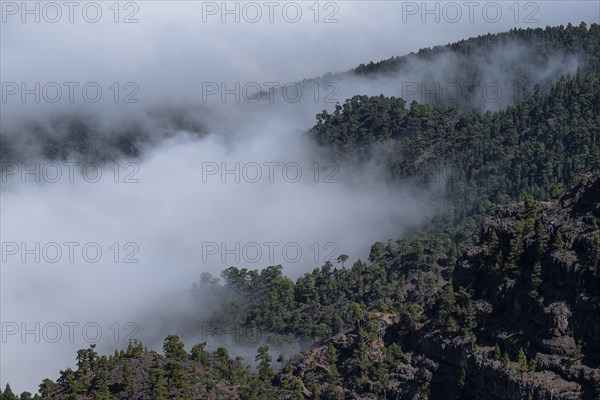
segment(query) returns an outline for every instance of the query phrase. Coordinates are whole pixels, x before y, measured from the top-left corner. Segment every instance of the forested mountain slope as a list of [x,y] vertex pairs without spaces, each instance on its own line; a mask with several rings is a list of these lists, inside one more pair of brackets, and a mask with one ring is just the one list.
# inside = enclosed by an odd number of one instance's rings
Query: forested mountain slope
[[[383,73],[394,73],[409,63],[412,57],[430,59],[442,53],[449,51],[465,56],[461,65],[467,69],[463,72],[465,77],[471,76],[478,71],[477,65],[473,62],[477,56],[484,54],[493,54],[495,46],[518,42],[527,47],[531,59],[525,61],[538,65],[547,57],[558,49],[570,54],[581,55],[583,63],[591,70],[598,72],[599,55],[596,51],[599,44],[598,40],[597,23],[588,28],[585,22],[576,27],[571,24],[566,26],[539,28],[515,29],[502,33],[482,35],[446,45],[423,49],[414,54],[389,58],[389,59],[360,65],[350,72],[359,75],[369,75]],[[508,70],[512,66],[506,66]]]
[[[320,78],[299,81],[305,87],[306,99],[312,101],[315,85],[322,91],[316,99],[320,102],[332,98],[342,100],[356,94],[362,94],[366,87],[383,90],[389,86],[398,86],[398,96],[412,94],[415,84],[424,86],[415,90],[416,101],[443,109],[452,106],[462,110],[487,110],[491,104],[487,96],[482,96],[483,87],[489,85],[501,87],[502,93],[497,104],[501,109],[508,105],[520,102],[534,94],[535,85],[539,85],[541,93],[545,93],[562,75],[579,71],[584,75],[600,71],[600,25],[594,24],[588,27],[583,23],[577,27],[572,25],[532,29],[515,29],[505,33],[491,34],[468,39],[456,43],[421,50],[417,53],[360,66],[346,73],[328,74]],[[33,118],[3,124],[1,133],[0,162],[19,162],[38,157],[54,160],[77,159],[96,162],[108,162],[122,157],[135,158],[148,148],[181,130],[200,137],[206,134],[210,110],[195,106],[179,107],[168,104],[134,114],[115,125],[102,116],[91,113],[63,113],[40,120]],[[432,89],[435,94],[431,96],[423,94]],[[372,81],[382,78],[380,86]],[[269,96],[264,96],[263,101],[269,103]],[[411,88],[401,89],[405,83]],[[202,99],[202,93],[198,93],[197,99]]]
[[[567,196],[543,204],[529,199],[524,203],[498,209],[482,226],[479,242],[462,255],[443,289],[433,302],[405,297],[419,281],[411,277],[410,267],[395,248],[373,249],[371,264],[356,263],[351,270],[333,269],[329,264],[294,282],[282,276],[280,268],[270,268],[260,272],[227,270],[225,290],[244,290],[241,298],[251,302],[254,316],[276,316],[287,311],[278,322],[280,329],[301,333],[301,326],[294,326],[294,319],[320,337],[318,345],[289,359],[278,358],[281,368],[275,373],[266,346],[257,347],[257,371],[247,369],[240,358],[231,359],[224,347],[209,353],[204,342],[193,346],[188,354],[177,336],[166,337],[163,356],[135,344],[111,357],[99,356],[92,347],[77,353],[78,369],[63,371],[57,383],[46,380],[39,386],[43,399],[191,399],[195,398],[286,399],[420,399],[596,399],[600,393],[600,231],[600,175],[588,176]],[[436,270],[436,258],[430,252],[417,249],[412,255]],[[271,321],[258,320],[257,325],[277,329]],[[335,308],[339,323],[327,320]],[[10,392],[2,395],[7,400],[16,399]]]
[[[293,281],[283,275],[282,266],[270,266],[260,271],[231,267],[222,273],[223,284],[206,275],[192,289],[198,297],[198,307],[215,307],[214,322],[235,324],[252,333],[262,332],[257,342],[256,371],[239,358],[233,360],[225,348],[208,351],[205,344],[197,344],[185,351],[178,337],[170,336],[165,340],[163,356],[135,344],[111,357],[97,355],[93,347],[77,353],[78,369],[63,371],[57,383],[46,380],[39,388],[43,399],[193,399],[197,398],[288,399],[596,399],[600,396],[600,174],[600,81],[598,75],[599,25],[587,29],[572,27],[517,31],[465,41],[449,46],[469,54],[471,47],[513,36],[558,41],[585,53],[586,67],[502,111],[484,113],[449,107],[410,103],[400,98],[355,96],[331,112],[321,112],[309,134],[332,157],[357,169],[378,158],[391,182],[422,187],[441,183],[447,192],[446,208],[427,224],[395,242],[373,244],[368,262],[340,256],[337,265],[330,261]],[[289,359],[281,357],[275,363],[267,348],[268,344],[300,342],[304,349]],[[395,60],[358,68],[356,74],[383,70],[402,61]],[[1,399],[12,400],[16,397],[5,390]],[[212,304],[198,294],[210,291]]]

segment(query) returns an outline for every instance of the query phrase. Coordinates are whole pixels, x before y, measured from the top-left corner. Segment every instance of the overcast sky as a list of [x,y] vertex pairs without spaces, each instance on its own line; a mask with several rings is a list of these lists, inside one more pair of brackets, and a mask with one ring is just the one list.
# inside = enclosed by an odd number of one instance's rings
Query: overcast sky
[[[100,83],[106,99],[115,92],[108,88],[113,83],[135,82],[140,90],[134,96],[147,106],[168,97],[199,99],[203,82],[274,82],[285,83],[322,75],[327,72],[344,71],[366,62],[380,60],[435,45],[439,45],[482,34],[504,31],[515,27],[534,28],[563,24],[598,21],[600,11],[597,1],[472,2],[339,1],[335,2],[253,2],[227,2],[169,1],[122,2],[118,10],[109,1],[97,2],[98,6],[48,7],[39,6],[39,13],[27,14],[19,2],[3,1],[2,46],[2,82],[57,82]],[[3,106],[5,111],[23,106],[16,96],[9,96]],[[81,99],[81,87],[75,89],[75,103],[89,104]],[[68,98],[66,88],[56,107],[62,107]],[[29,114],[35,104],[28,100],[25,106]],[[121,88],[120,98],[133,91]],[[48,107],[48,102],[42,101],[40,107]]]
[[[100,347],[104,353],[118,346],[113,339],[116,330],[123,340],[124,324],[157,305],[158,300],[189,287],[203,269],[217,274],[231,261],[202,260],[202,242],[264,242],[298,243],[306,254],[300,262],[287,264],[286,273],[294,277],[322,263],[329,252],[365,258],[372,242],[400,236],[406,228],[430,216],[437,210],[426,200],[439,194],[439,186],[423,194],[389,186],[377,179],[377,166],[355,173],[336,172],[336,177],[349,179],[324,185],[324,169],[315,183],[313,163],[330,161],[316,158],[312,148],[296,131],[311,127],[316,112],[329,106],[320,94],[318,103],[300,106],[285,104],[275,112],[251,106],[216,112],[210,117],[234,132],[234,138],[224,139],[218,124],[213,124],[209,136],[199,141],[182,132],[158,148],[152,149],[127,170],[127,160],[119,161],[119,183],[113,183],[115,169],[103,168],[103,178],[93,185],[76,175],[75,182],[66,182],[67,168],[63,165],[64,178],[57,184],[5,185],[0,197],[2,243],[66,242],[99,243],[106,257],[99,264],[85,261],[50,263],[21,262],[19,253],[2,262],[0,294],[2,328],[0,385],[10,382],[15,392],[34,391],[45,376],[56,380],[58,371],[74,364],[75,350],[88,345],[82,338],[81,326],[91,321],[100,324],[104,332]],[[71,9],[62,3],[27,3],[28,13],[20,2],[2,1],[1,48],[2,126],[43,115],[84,108],[104,118],[125,117],[152,107],[184,103],[201,104],[206,83],[246,84],[254,81],[267,90],[267,82],[284,84],[329,73],[345,71],[359,65],[487,33],[501,32],[515,27],[542,28],[549,25],[591,23],[600,20],[600,4],[594,1],[476,2],[369,1],[228,3],[224,11],[222,2],[167,1],[103,2],[80,2]],[[274,181],[225,185],[214,175],[207,176],[203,161],[240,163],[293,162],[302,167],[303,179],[293,184],[277,169]],[[29,329],[55,322],[63,328],[63,338],[54,343],[44,339],[53,331],[44,331],[38,344],[34,336],[6,335],[24,321]],[[171,332],[147,332],[140,321],[140,337],[153,339]],[[22,97],[22,88],[34,89],[39,81],[39,103],[31,93]],[[132,251],[141,263],[124,265],[123,258]],[[69,341],[67,323],[76,321],[74,344]],[[272,263],[265,255],[252,265],[257,269]],[[112,262],[114,241],[120,244],[119,262]],[[122,183],[129,172],[140,181],[129,185]],[[98,86],[103,94],[97,103],[89,102]],[[121,248],[130,241],[140,247]],[[320,253],[316,258],[312,246],[316,243]],[[90,86],[86,99],[81,89]],[[274,263],[285,262],[279,253]]]

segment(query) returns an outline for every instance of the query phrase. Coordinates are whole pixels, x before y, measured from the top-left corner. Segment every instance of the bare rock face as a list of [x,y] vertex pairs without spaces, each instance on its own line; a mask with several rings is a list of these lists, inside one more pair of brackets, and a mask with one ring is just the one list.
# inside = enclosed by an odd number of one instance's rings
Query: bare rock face
[[[521,399],[530,396],[534,399],[596,399],[600,393],[599,378],[600,348],[600,231],[598,227],[600,219],[600,176],[590,176],[568,195],[557,201],[533,205],[515,206],[503,208],[485,222],[482,231],[482,243],[465,254],[457,264],[454,274],[454,284],[472,291],[474,297],[490,307],[480,314],[479,327],[474,331],[476,346],[498,344],[503,351],[507,351],[511,360],[516,362],[518,350],[523,348],[529,360],[536,357],[538,361],[535,373],[526,373],[522,379],[516,368],[505,368],[498,362],[490,363],[485,361],[490,356],[479,349],[460,357],[455,349],[450,351],[443,339],[437,350],[423,337],[417,344],[427,354],[466,369],[471,381],[468,392],[477,399]],[[499,249],[498,260],[491,260],[490,252],[492,232],[497,237]],[[540,282],[535,286],[535,263],[539,263]],[[514,253],[519,255],[511,266],[510,258]]]
[[562,336],[568,334],[569,320],[572,314],[570,309],[568,305],[564,302],[556,302],[551,304],[547,308],[550,314],[549,323],[551,331],[554,336]]
[[[404,355],[385,376],[387,389],[383,391],[376,377],[365,376],[342,388],[345,399],[386,399],[569,400],[596,400],[600,395],[600,193],[600,176],[590,176],[568,195],[559,200],[543,203],[531,203],[503,208],[487,220],[482,228],[480,244],[468,250],[456,264],[451,281],[455,292],[469,299],[476,322],[465,329],[467,310],[463,307],[453,311],[458,326],[448,326],[440,320],[440,300],[407,332],[401,317],[396,320],[376,315],[379,324],[365,348],[358,329],[336,337],[331,342],[340,356],[333,365],[324,358],[326,346],[299,354],[292,359],[295,375],[304,376],[337,368],[345,377],[360,376],[353,367],[360,348],[367,360],[376,361],[385,358],[385,349],[396,343],[401,344]],[[332,384],[325,373],[317,380],[324,388]]]

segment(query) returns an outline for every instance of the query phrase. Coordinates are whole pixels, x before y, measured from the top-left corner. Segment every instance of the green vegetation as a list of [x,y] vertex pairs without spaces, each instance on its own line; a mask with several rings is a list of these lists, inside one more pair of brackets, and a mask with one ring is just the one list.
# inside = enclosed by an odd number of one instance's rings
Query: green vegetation
[[538,289],[542,282],[542,269],[541,264],[538,262],[534,265],[533,270],[531,276],[531,286],[532,288],[530,292],[530,296],[533,298],[537,298],[539,295]]
[[518,354],[518,359],[517,361],[519,365],[518,370],[521,376],[521,380],[523,380],[524,376],[524,375],[529,369],[529,365],[526,354],[522,348],[520,348]]
[[[490,295],[499,297],[503,308],[515,300],[503,297],[513,286],[524,290],[521,307],[534,309],[549,292],[547,260],[577,247],[568,231],[548,220],[543,201],[563,196],[565,188],[576,186],[587,171],[600,171],[600,90],[599,69],[600,25],[534,30],[515,30],[505,34],[486,36],[452,45],[450,49],[467,53],[477,47],[508,38],[524,38],[542,50],[558,44],[570,52],[583,54],[584,64],[574,77],[563,77],[545,92],[537,89],[523,101],[502,111],[481,113],[407,102],[397,98],[354,96],[330,112],[322,111],[309,135],[340,160],[357,162],[380,157],[385,163],[390,180],[426,189],[440,182],[449,199],[446,210],[399,240],[373,243],[367,263],[360,259],[348,266],[348,255],[338,257],[339,268],[329,261],[293,281],[283,275],[280,264],[257,270],[231,267],[222,272],[222,284],[210,274],[203,274],[194,289],[198,297],[208,289],[219,308],[213,322],[240,326],[254,342],[256,368],[249,368],[240,357],[232,358],[224,346],[209,352],[205,342],[192,345],[189,354],[178,336],[168,335],[163,342],[163,355],[143,349],[138,342],[110,357],[97,355],[93,346],[77,352],[77,369],[61,371],[56,383],[44,379],[38,390],[43,399],[124,398],[182,399],[207,398],[274,399],[344,399],[351,392],[372,394],[378,398],[391,398],[389,382],[400,375],[397,367],[405,362],[412,368],[411,395],[425,399],[431,393],[431,378],[425,363],[411,355],[406,342],[417,342],[424,327],[446,339],[461,341],[473,355],[479,345],[485,345],[509,372],[514,349],[491,334],[484,316]],[[590,246],[577,244],[592,273],[600,267],[600,240],[596,218],[586,225]],[[308,349],[300,359],[279,357],[280,370],[275,370],[267,343],[284,344],[297,341]],[[529,345],[516,354],[521,381],[528,371],[534,379],[538,360],[528,359]],[[403,63],[402,59],[394,59],[357,68],[354,73],[363,74],[385,71]],[[477,292],[468,276],[494,283],[494,294]],[[472,261],[472,274],[457,278],[455,272],[465,260]],[[463,390],[471,376],[461,366],[458,385]],[[7,384],[0,400],[17,399]],[[579,340],[573,361],[582,361],[583,343]],[[421,53],[424,58],[441,50],[432,49]],[[381,151],[387,144],[397,152]],[[492,216],[482,231],[484,218]]]
[[[391,141],[400,144],[400,151],[382,155],[393,178],[426,187],[441,180],[452,203],[446,213],[437,217],[416,233],[435,233],[444,244],[447,238],[459,244],[461,250],[474,241],[478,223],[497,205],[520,201],[526,194],[542,200],[548,199],[552,184],[573,187],[585,171],[600,169],[600,143],[596,140],[600,127],[600,82],[595,74],[579,75],[572,78],[563,78],[545,95],[540,94],[500,112],[480,114],[471,112],[459,113],[454,109],[438,110],[426,105],[413,103],[406,109],[404,100],[395,98],[356,96],[337,107],[333,113],[324,112],[318,115],[318,123],[310,132],[320,144],[330,146],[339,158],[346,159],[354,157],[377,157],[374,144]],[[559,237],[554,239],[554,248],[560,248]],[[519,256],[519,248],[513,248],[515,258]]]

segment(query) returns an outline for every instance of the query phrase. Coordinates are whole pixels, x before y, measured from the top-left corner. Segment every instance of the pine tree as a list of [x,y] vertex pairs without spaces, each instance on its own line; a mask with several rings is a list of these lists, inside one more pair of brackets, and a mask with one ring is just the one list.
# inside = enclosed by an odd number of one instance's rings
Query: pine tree
[[336,385],[341,383],[341,377],[337,368],[337,363],[338,359],[337,350],[330,341],[327,346],[326,354],[329,367],[329,380],[331,384]]
[[188,378],[180,361],[173,359],[169,359],[166,363],[164,367],[168,390],[170,397],[174,397],[181,400],[189,398],[189,393],[190,389],[189,387]]
[[521,347],[518,352],[518,362],[519,366],[518,371],[521,375],[521,379],[523,382],[523,379],[524,373],[528,371],[529,367],[528,361],[524,351]]
[[257,354],[255,358],[255,361],[259,362],[258,367],[258,371],[259,375],[263,381],[268,381],[272,379],[274,375],[273,371],[270,364],[273,358],[268,354],[269,346],[260,346],[257,350]]
[[50,379],[46,378],[42,382],[38,387],[39,392],[43,399],[44,398],[48,398],[54,391],[58,389],[58,385]]
[[564,190],[560,185],[555,182],[554,182],[550,185],[549,194],[550,198],[553,199],[558,199],[564,195]]
[[561,231],[557,231],[554,238],[553,245],[553,249],[555,250],[559,250],[562,248],[563,244],[563,238],[561,233],[559,232]]
[[541,264],[538,262],[533,266],[533,270],[531,276],[531,285],[532,289],[529,293],[530,297],[534,298],[534,299],[538,298],[539,294],[538,289],[539,287],[542,283],[542,268]]
[[[304,396],[302,390],[302,382],[299,378],[295,378],[293,382],[293,387],[294,399],[297,400],[304,400]],[[313,390],[313,394],[318,395],[319,389],[315,388],[317,390]]]
[[398,343],[394,342],[389,346],[388,352],[390,360],[390,362],[394,365],[395,365],[400,362],[401,362],[404,357],[404,354],[401,347]]
[[507,266],[510,269],[516,268],[519,261],[524,251],[523,242],[523,234],[525,226],[523,221],[517,221],[514,226],[511,240],[510,241],[510,245]]
[[384,244],[380,242],[375,242],[371,247],[370,253],[369,256],[369,261],[374,262],[375,262],[382,256],[384,249]]
[[134,381],[133,378],[131,370],[128,364],[126,363],[125,362],[122,371],[122,377],[121,381],[124,388],[130,396],[134,396],[136,392],[136,386]]
[[494,359],[498,361],[500,361],[501,357],[501,350],[498,344],[499,343],[496,343],[494,351]]
[[535,239],[537,247],[537,260],[540,261],[548,249],[548,234],[543,223],[542,223],[541,219],[537,219],[535,226]]
[[454,315],[458,312],[458,307],[454,290],[452,282],[445,286],[444,291],[441,297],[439,305],[439,309],[438,314],[439,320],[447,330],[452,332],[456,330],[457,326],[456,321]]
[[502,358],[503,364],[505,368],[506,369],[508,370],[510,366],[510,358],[507,351],[505,351]]
[[500,265],[500,254],[499,239],[496,232],[492,231],[489,241],[485,244],[484,251],[484,257],[487,263],[488,263],[495,269],[499,269]]
[[199,362],[204,366],[208,366],[209,354],[205,349],[206,345],[206,342],[202,342],[193,346],[190,353],[190,357],[191,359]]
[[529,371],[531,375],[531,379],[534,383],[535,381],[535,374],[537,366],[537,357],[534,357],[530,359],[529,367]]
[[108,400],[110,397],[110,392],[109,388],[110,380],[110,374],[108,361],[106,357],[104,356],[99,358],[98,365],[95,369],[95,373],[94,373],[91,386],[92,388],[92,395],[94,399],[101,400]]
[[2,400],[18,400],[17,396],[13,393],[11,388],[9,384],[7,383],[3,392],[2,393]]
[[187,358],[187,354],[184,349],[184,345],[181,341],[178,336],[174,335],[168,335],[165,339],[163,343],[163,351],[164,355],[168,358],[183,359]]
[[469,301],[467,306],[464,311],[463,322],[463,327],[462,332],[464,336],[468,336],[472,334],[477,325],[476,319],[477,315],[476,310],[471,301]]
[[168,392],[166,387],[163,382],[164,375],[163,370],[157,363],[158,361],[158,357],[155,357],[155,364],[149,371],[149,381],[152,394],[152,398],[156,400],[167,400],[168,396]]

